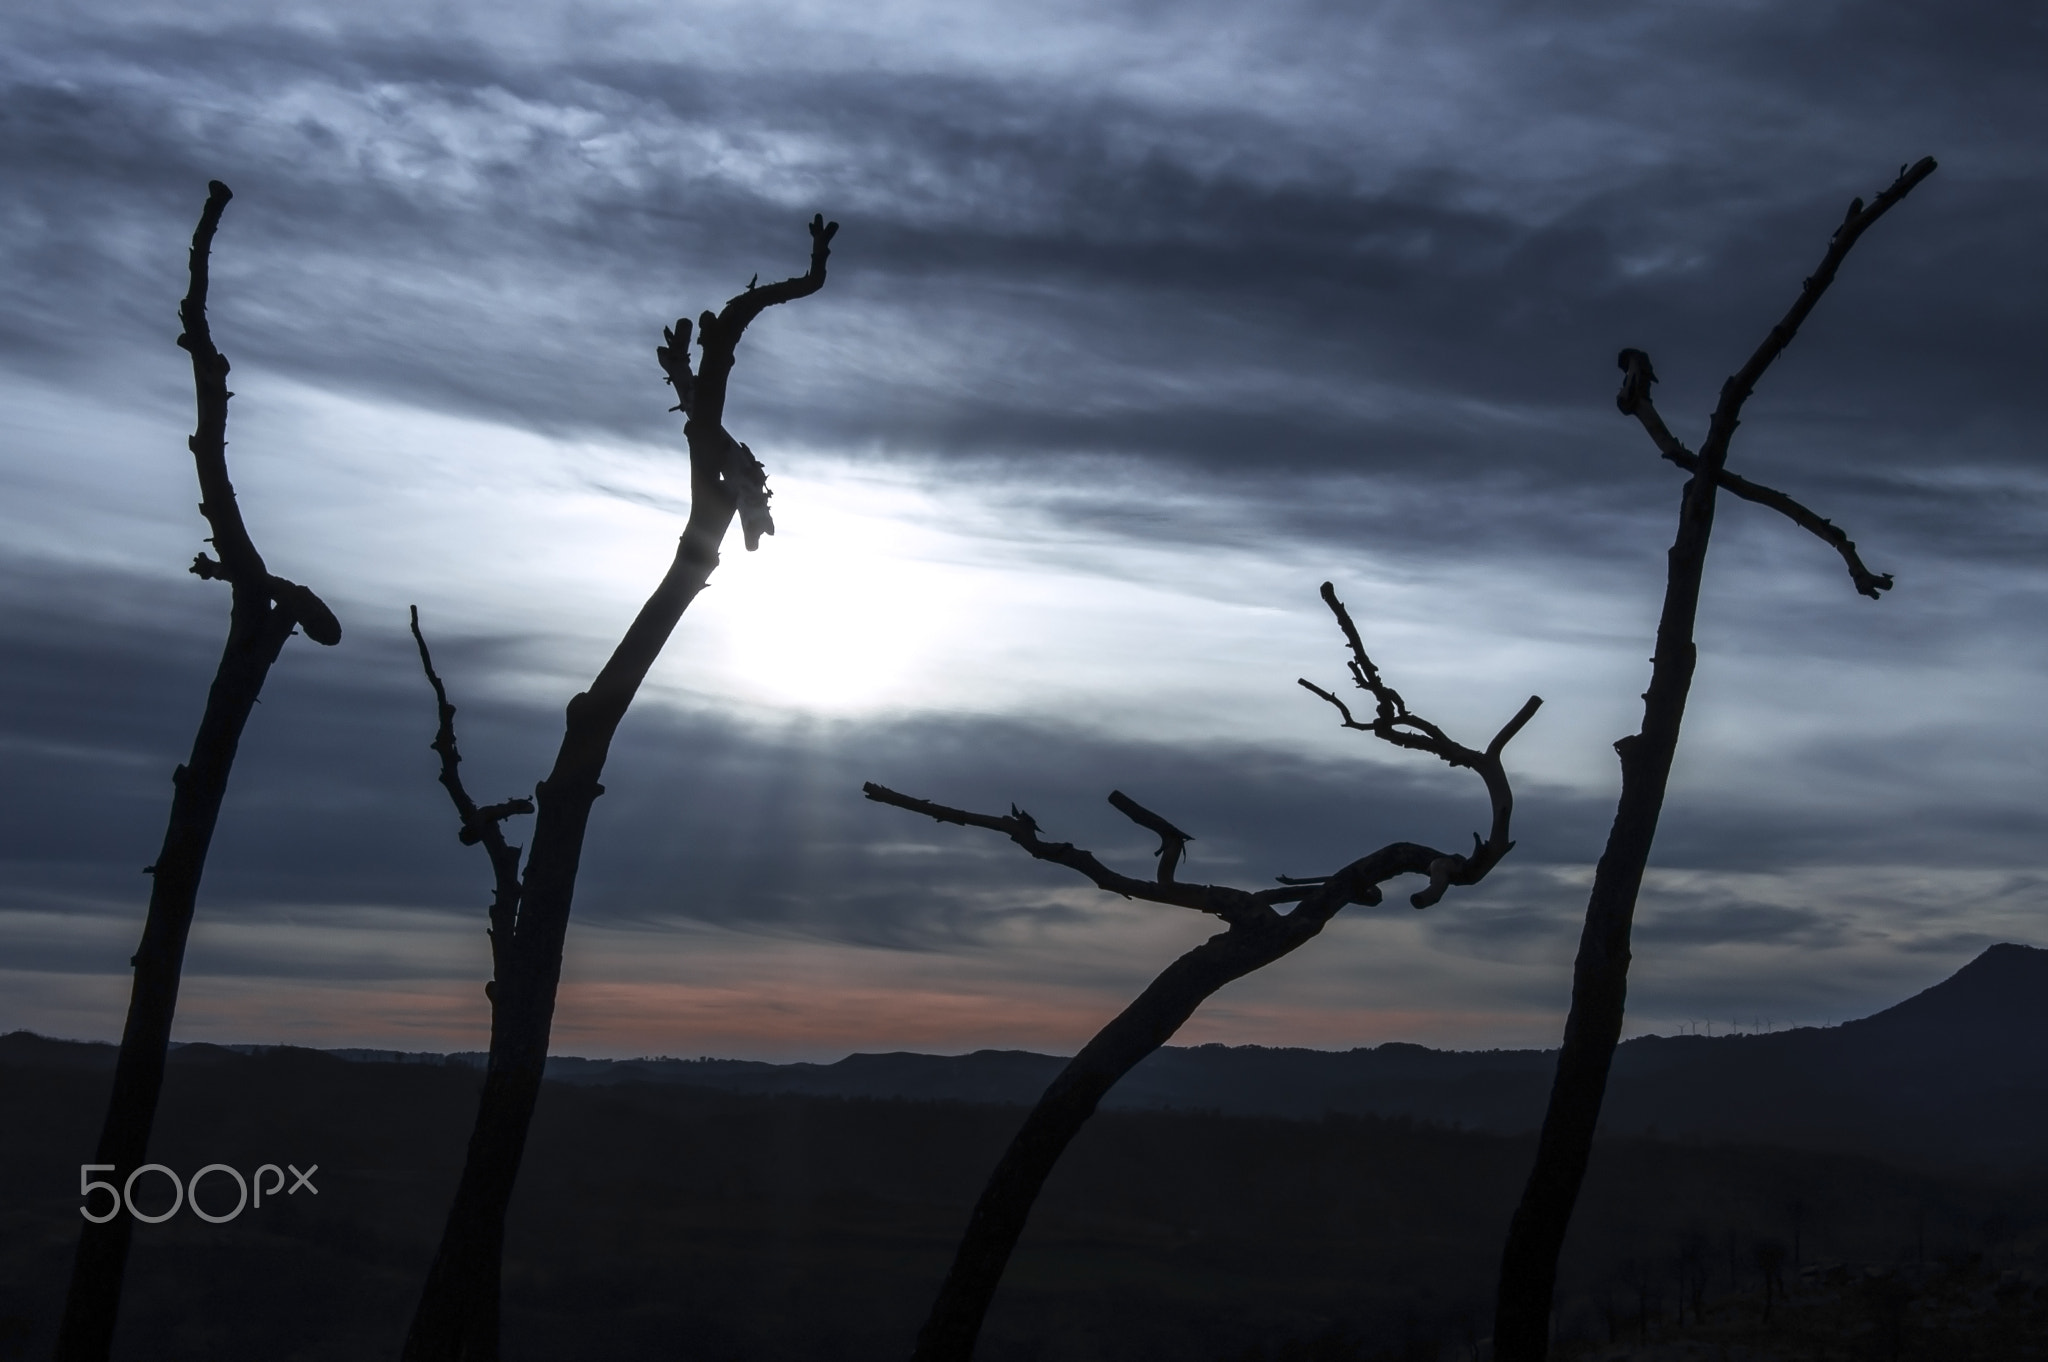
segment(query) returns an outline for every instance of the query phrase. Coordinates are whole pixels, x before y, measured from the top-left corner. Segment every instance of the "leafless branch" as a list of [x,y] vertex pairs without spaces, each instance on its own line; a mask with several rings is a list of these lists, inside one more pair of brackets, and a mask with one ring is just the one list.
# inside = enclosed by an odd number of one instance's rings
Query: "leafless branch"
[[[210,271],[210,248],[232,191],[220,181],[209,181],[209,194],[189,250],[189,289],[178,310],[183,330],[176,343],[190,354],[194,370],[197,417],[194,433],[188,440],[201,488],[200,511],[208,522],[219,561],[198,554],[189,570],[203,579],[227,581],[237,588],[236,625],[252,632],[260,623],[289,629],[295,624],[312,640],[328,647],[338,643],[342,630],[332,611],[308,588],[271,575],[246,528],[227,469],[225,430],[231,393],[225,386],[231,365],[214,344],[206,314]],[[269,619],[273,602],[280,614]]]
[[[1513,845],[1507,836],[1512,814],[1512,792],[1499,756],[1504,748],[1540,708],[1542,701],[1533,695],[1481,753],[1454,741],[1436,725],[1409,711],[1398,692],[1386,685],[1364,648],[1358,630],[1330,582],[1323,583],[1320,595],[1337,620],[1352,653],[1349,665],[1355,684],[1375,697],[1377,717],[1370,723],[1359,722],[1339,697],[1302,677],[1297,683],[1337,709],[1346,728],[1369,732],[1397,746],[1430,753],[1453,767],[1470,767],[1482,776],[1492,803],[1492,828],[1487,839],[1475,834],[1472,856],[1453,856],[1430,868],[1431,887],[1414,898],[1417,907],[1428,907],[1440,899],[1447,886],[1476,883]],[[1310,882],[1282,878],[1282,884],[1296,885]]]
[[1840,226],[1836,229],[1820,266],[1804,282],[1798,299],[1735,375],[1726,381],[1714,422],[1723,444],[1732,433],[1743,405],[1764,373],[1790,343],[1800,327],[1834,279],[1838,269],[1862,234],[1937,169],[1937,162],[1931,155],[1901,169],[1895,181],[1866,206],[1862,198],[1853,199]]
[[[1033,1203],[1061,1153],[1118,1079],[1163,1044],[1215,990],[1286,955],[1316,935],[1347,904],[1378,905],[1383,883],[1403,874],[1427,874],[1430,884],[1410,899],[1418,909],[1435,904],[1450,886],[1477,883],[1507,851],[1512,804],[1499,753],[1542,703],[1533,696],[1482,753],[1461,746],[1412,712],[1377,672],[1348,613],[1326,583],[1322,589],[1350,648],[1354,682],[1374,696],[1378,716],[1372,724],[1359,723],[1335,696],[1305,681],[1301,683],[1340,709],[1346,725],[1480,771],[1494,804],[1493,834],[1467,857],[1404,841],[1383,846],[1326,877],[1281,878],[1281,888],[1255,892],[1224,886],[1179,884],[1171,875],[1190,835],[1119,791],[1109,797],[1114,808],[1161,838],[1159,878],[1151,883],[1114,872],[1085,850],[1040,839],[1036,820],[1013,806],[1008,816],[977,813],[906,796],[872,783],[863,786],[866,797],[941,821],[1001,832],[1034,857],[1074,869],[1102,888],[1134,898],[1200,909],[1222,917],[1230,926],[1172,963],[1133,1003],[1102,1029],[1049,1086],[1010,1145],[984,1189],[913,1354],[913,1362],[969,1362],[983,1317]],[[1285,914],[1274,910],[1283,902],[1297,905]]]
[[532,801],[521,796],[480,808],[467,793],[458,770],[461,761],[454,726],[456,707],[450,702],[443,682],[435,670],[419,620],[417,606],[410,608],[410,624],[423,668],[437,701],[438,729],[430,748],[440,757],[439,780],[454,804],[460,821],[458,836],[463,845],[483,844],[493,870],[494,893],[489,915],[494,971],[502,964],[502,954],[514,933],[521,890],[520,867],[521,848],[507,843],[500,825],[507,818],[536,811]]
[[[1724,469],[1717,475],[1717,485],[1739,498],[1776,510],[1839,552],[1859,593],[1875,600],[1894,585],[1891,575],[1870,573],[1845,532],[1789,496]],[[1651,400],[1650,388],[1657,380],[1648,355],[1639,349],[1624,349],[1616,361],[1626,374],[1616,404],[1624,414],[1635,415],[1667,461],[1695,474],[1701,467],[1699,457],[1672,434]]]
[[[766,470],[749,448],[722,430],[727,379],[739,341],[749,324],[769,307],[808,296],[824,286],[831,243],[839,227],[818,214],[809,225],[813,249],[807,273],[762,287],[753,282],[716,313],[705,311],[694,328],[703,356],[697,375],[691,375],[687,352],[692,328],[686,318],[667,329],[656,355],[679,399],[677,408],[688,416],[694,454],[710,453],[707,463],[719,490],[733,503],[740,520],[745,549],[757,551],[761,537],[774,534]],[[706,488],[699,484],[693,491],[700,495]]]
[[747,326],[769,307],[811,295],[823,287],[831,244],[840,224],[826,221],[819,213],[808,227],[813,245],[807,273],[762,287],[752,287],[731,298],[719,312],[704,311],[697,322],[697,340],[703,354],[689,412],[692,419],[714,425],[722,423],[726,376],[732,367],[734,352]]
[[1012,806],[1009,816],[977,813],[902,794],[870,781],[861,788],[868,799],[924,815],[941,822],[978,827],[1002,833],[1035,858],[1074,869],[1101,888],[1127,897],[1213,914],[1230,923],[1270,912],[1255,896],[1231,887],[1179,883],[1167,878],[1148,880],[1129,877],[1107,867],[1092,853],[1068,843],[1046,842],[1038,836],[1038,824],[1030,815]]
[[1145,808],[1120,791],[1111,791],[1107,801],[1133,821],[1161,837],[1161,846],[1155,854],[1160,862],[1157,874],[1158,883],[1173,883],[1175,869],[1185,852],[1187,843],[1193,840],[1192,836],[1181,831],[1161,816]]

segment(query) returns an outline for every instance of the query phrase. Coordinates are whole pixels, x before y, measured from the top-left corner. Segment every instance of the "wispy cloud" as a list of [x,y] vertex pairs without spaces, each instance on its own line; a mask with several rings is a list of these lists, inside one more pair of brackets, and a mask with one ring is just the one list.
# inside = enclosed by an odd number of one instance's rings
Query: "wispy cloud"
[[2010,5],[1604,5],[1563,15],[1519,5],[749,5],[249,6],[180,1],[28,12],[0,20],[0,396],[11,437],[0,455],[0,619],[11,661],[0,675],[0,939],[19,1021],[111,1033],[140,887],[221,627],[219,590],[181,574],[200,535],[182,444],[191,398],[173,321],[191,220],[210,176],[238,190],[216,250],[215,333],[237,366],[232,458],[258,542],[343,612],[344,649],[287,654],[250,732],[209,876],[186,1024],[366,1039],[473,1026],[482,868],[454,842],[423,749],[430,717],[402,625],[418,602],[456,692],[475,782],[508,794],[544,771],[562,703],[592,672],[670,550],[687,484],[651,349],[662,324],[801,265],[803,218],[840,217],[830,288],[750,331],[729,415],[775,475],[780,536],[722,566],[628,725],[586,857],[569,1034],[630,1050],[635,1015],[667,1017],[646,1049],[800,1049],[1062,1037],[1198,923],[1148,928],[1004,846],[860,802],[862,778],[972,805],[1026,804],[1052,828],[1142,865],[1147,850],[1100,800],[1130,787],[1197,831],[1195,872],[1247,881],[1327,867],[1393,836],[1459,843],[1481,815],[1471,782],[1344,735],[1292,679],[1342,677],[1314,584],[1333,578],[1414,707],[1476,741],[1535,690],[1549,703],[1515,748],[1521,847],[1492,883],[1426,915],[1358,915],[1286,972],[1219,997],[1203,1039],[1541,1039],[1561,1009],[1584,872],[1598,853],[1616,777],[1607,744],[1634,726],[1679,479],[1608,406],[1619,345],[1651,349],[1683,437],[1797,288],[1847,201],[1927,151],[1943,172],[1870,239],[1752,405],[1732,463],[1837,517],[1900,587],[1878,606],[1854,598],[1829,552],[1747,505],[1725,507],[1703,611],[1701,673],[1642,921],[1641,1015],[1840,1016],[2031,926],[2042,883],[2036,687],[2048,619],[2038,343],[2048,31]]

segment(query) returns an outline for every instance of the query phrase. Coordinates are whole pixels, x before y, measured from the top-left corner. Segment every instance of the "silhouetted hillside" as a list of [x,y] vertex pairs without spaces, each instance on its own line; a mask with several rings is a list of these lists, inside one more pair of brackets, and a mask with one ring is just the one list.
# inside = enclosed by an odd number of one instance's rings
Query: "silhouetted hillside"
[[2009,943],[1992,946],[1950,978],[1897,1005],[1844,1027],[1868,1034],[1888,1033],[1925,1036],[1948,1034],[1979,1038],[2005,1032],[2014,1040],[2048,1033],[2048,951]]
[[1623,1047],[1605,1119],[1611,1129],[1640,1130],[1653,1125],[1663,1132],[1869,1153],[1926,1168],[2019,1171],[2048,1169],[2048,1165],[2048,950],[2001,944],[1989,949],[1946,981],[1890,1009],[1840,1027],[1710,1039],[1687,1037],[1642,1039]]
[[[1610,1130],[1866,1153],[1932,1170],[2011,1172],[2048,1168],[2048,950],[1999,944],[1934,988],[1869,1018],[1836,1027],[1717,1037],[1650,1037],[1626,1042],[1617,1055],[1604,1121]],[[1533,1130],[1541,1120],[1554,1060],[1551,1051],[1446,1052],[1397,1043],[1346,1052],[1215,1046],[1163,1049],[1140,1065],[1107,1099],[1109,1110],[1171,1109],[1310,1119],[1329,1113],[1402,1117],[1508,1135]],[[573,1084],[682,1083],[736,1092],[1029,1104],[1065,1062],[1057,1057],[1014,1051],[982,1051],[967,1055],[858,1054],[830,1065],[711,1060],[550,1060],[549,1076]]]

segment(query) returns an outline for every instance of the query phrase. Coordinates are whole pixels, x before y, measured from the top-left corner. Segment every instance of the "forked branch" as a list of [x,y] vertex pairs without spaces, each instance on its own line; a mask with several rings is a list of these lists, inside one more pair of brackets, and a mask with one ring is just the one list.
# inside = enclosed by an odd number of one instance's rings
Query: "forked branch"
[[[1302,677],[1297,683],[1338,709],[1344,727],[1368,732],[1398,746],[1430,753],[1454,767],[1470,767],[1481,775],[1492,805],[1491,829],[1485,839],[1475,832],[1472,856],[1451,856],[1430,867],[1431,887],[1411,899],[1418,909],[1434,905],[1449,886],[1475,884],[1514,846],[1508,836],[1513,804],[1512,791],[1500,760],[1503,749],[1532,717],[1543,702],[1534,696],[1500,729],[1482,753],[1454,742],[1437,726],[1408,710],[1400,694],[1384,683],[1364,647],[1358,631],[1330,582],[1323,583],[1320,595],[1337,620],[1352,653],[1348,664],[1356,686],[1374,696],[1376,716],[1371,723],[1359,722],[1339,697]],[[1283,883],[1296,884],[1308,882],[1283,879]]]
[[[493,1362],[498,1355],[501,1252],[507,1211],[541,1089],[569,922],[585,838],[613,739],[651,666],[716,566],[726,532],[737,515],[751,547],[770,529],[766,477],[750,452],[724,429],[722,415],[737,344],[747,325],[767,307],[814,293],[822,286],[835,225],[813,218],[809,268],[802,276],[737,295],[719,312],[666,329],[656,357],[676,391],[689,447],[691,504],[674,559],[586,691],[571,698],[553,767],[535,789],[536,820],[522,873],[496,825],[503,816],[526,809],[523,799],[477,809],[454,778],[453,712],[441,690],[443,782],[455,799],[464,830],[489,847],[500,888],[492,909],[492,1032],[485,1079],[460,1180],[402,1352],[405,1362]],[[694,334],[702,361],[693,374],[687,350]]]
[[[1063,842],[1049,842],[1038,836],[1038,824],[1032,816],[1012,805],[1009,815],[982,814],[909,796],[869,781],[861,788],[869,800],[898,807],[946,823],[979,827],[1004,834],[1032,857],[1072,869],[1103,889],[1131,898],[1211,913],[1230,923],[1270,911],[1255,896],[1231,887],[1180,883],[1170,879],[1170,865],[1162,854],[1161,879],[1140,879],[1114,871],[1088,850]],[[1172,851],[1175,861],[1188,836],[1180,833]]]
[[916,1346],[913,1362],[968,1362],[984,1316],[1037,1195],[1061,1153],[1117,1080],[1159,1047],[1219,988],[1284,956],[1317,935],[1330,918],[1347,904],[1378,905],[1381,883],[1403,874],[1425,874],[1431,883],[1411,899],[1418,909],[1436,903],[1451,884],[1476,884],[1507,851],[1512,800],[1500,762],[1501,751],[1541,705],[1534,696],[1481,753],[1455,743],[1435,726],[1411,714],[1375,669],[1349,616],[1326,583],[1323,591],[1350,646],[1353,678],[1376,697],[1379,717],[1371,724],[1357,722],[1334,695],[1302,682],[1338,707],[1347,725],[1482,773],[1494,805],[1493,833],[1466,857],[1407,842],[1389,844],[1325,876],[1281,880],[1281,888],[1254,892],[1230,886],[1181,884],[1172,875],[1191,835],[1118,790],[1109,800],[1122,814],[1161,837],[1158,877],[1148,881],[1113,871],[1087,850],[1041,839],[1036,819],[1013,806],[1008,815],[981,814],[911,797],[868,782],[866,797],[944,822],[1002,832],[1031,856],[1073,869],[1104,889],[1132,898],[1213,912],[1229,927],[1173,962],[1134,1002],[1099,1032],[1051,1084],[1008,1148],[985,1188]]

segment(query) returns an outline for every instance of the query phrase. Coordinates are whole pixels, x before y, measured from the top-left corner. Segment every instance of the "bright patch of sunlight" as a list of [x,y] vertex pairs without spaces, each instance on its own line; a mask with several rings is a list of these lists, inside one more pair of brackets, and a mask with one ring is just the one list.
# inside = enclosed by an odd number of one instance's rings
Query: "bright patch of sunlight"
[[777,534],[749,554],[735,526],[710,586],[687,617],[692,638],[675,666],[692,684],[746,702],[835,714],[905,707],[927,688],[928,658],[936,645],[959,626],[966,609],[967,584],[944,561],[944,535],[927,527],[942,519],[928,498],[908,486],[840,470],[772,473]]

